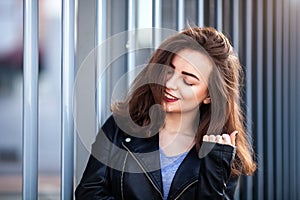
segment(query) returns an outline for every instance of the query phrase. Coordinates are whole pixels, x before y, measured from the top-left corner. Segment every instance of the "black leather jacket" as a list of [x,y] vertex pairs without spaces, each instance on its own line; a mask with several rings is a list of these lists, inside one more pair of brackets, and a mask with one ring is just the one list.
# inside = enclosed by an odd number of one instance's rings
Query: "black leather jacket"
[[[134,137],[124,133],[116,124],[111,116],[104,125],[98,135],[95,142],[92,147],[92,152],[80,183],[76,189],[75,195],[77,200],[82,199],[86,200],[91,199],[105,199],[150,200],[163,199],[162,181],[160,167],[158,135],[147,138],[142,138]],[[178,169],[174,177],[169,193],[168,199],[206,199],[233,199],[236,186],[238,181],[238,177],[230,176],[231,170],[231,163],[235,154],[235,149],[228,145],[215,144],[210,152],[203,158],[199,159],[195,146],[190,150]]]

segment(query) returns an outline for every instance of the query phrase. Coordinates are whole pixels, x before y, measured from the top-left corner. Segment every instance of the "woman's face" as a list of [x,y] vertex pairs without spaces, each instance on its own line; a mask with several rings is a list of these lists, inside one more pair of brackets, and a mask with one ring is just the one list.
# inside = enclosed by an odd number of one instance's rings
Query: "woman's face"
[[169,68],[167,73],[167,77],[165,93],[163,100],[163,104],[164,110],[168,113],[195,113],[199,112],[199,106],[203,103],[210,103],[210,99],[208,93],[208,82],[209,76],[213,66],[211,62],[208,57],[204,54],[194,50],[189,49],[185,49],[178,52],[174,57]]

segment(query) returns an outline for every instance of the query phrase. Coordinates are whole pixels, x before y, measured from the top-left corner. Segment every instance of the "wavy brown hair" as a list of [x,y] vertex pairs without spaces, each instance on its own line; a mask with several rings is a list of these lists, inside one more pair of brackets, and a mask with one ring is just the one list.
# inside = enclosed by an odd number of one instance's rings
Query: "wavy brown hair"
[[126,132],[130,132],[130,134],[136,134],[140,137],[147,137],[157,133],[158,129],[163,126],[165,114],[161,107],[163,97],[165,88],[167,70],[171,63],[174,56],[180,51],[184,49],[188,49],[195,50],[207,55],[214,65],[208,81],[208,89],[211,100],[211,104],[203,104],[199,107],[200,115],[199,126],[196,135],[196,144],[198,151],[202,144],[202,139],[205,134],[213,134],[230,133],[237,129],[239,133],[236,139],[237,154],[232,166],[233,170],[233,174],[239,174],[241,170],[245,175],[252,175],[256,168],[256,164],[253,160],[253,150],[250,144],[250,139],[246,132],[244,121],[244,116],[241,107],[240,91],[243,74],[238,58],[235,54],[229,41],[224,35],[213,28],[207,27],[204,28],[196,27],[186,29],[164,41],[152,55],[147,65],[139,74],[134,81],[126,98],[123,102],[118,102],[112,105],[112,111],[118,122],[126,125]]

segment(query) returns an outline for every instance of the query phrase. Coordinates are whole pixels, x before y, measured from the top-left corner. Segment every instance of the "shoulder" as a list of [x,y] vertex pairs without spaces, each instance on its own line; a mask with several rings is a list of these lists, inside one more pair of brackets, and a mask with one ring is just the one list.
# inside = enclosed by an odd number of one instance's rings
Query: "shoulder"
[[103,143],[112,144],[117,144],[118,142],[118,141],[122,140],[122,139],[125,134],[119,127],[115,120],[113,115],[111,115],[104,123],[98,131],[95,141],[93,145],[93,148],[95,148],[95,146],[99,146],[99,144],[104,145]]
[[126,130],[126,123],[122,123],[122,120],[120,123],[120,121],[117,116],[116,116],[112,114],[108,118],[101,127],[101,128],[98,133],[98,136],[100,132],[104,132],[104,133],[110,140],[114,140],[112,139],[117,136],[122,136],[126,135],[125,131],[123,130]]
[[100,131],[102,130],[103,131],[107,134],[106,135],[117,130],[118,129],[120,128],[118,127],[113,115],[110,115],[108,118],[101,127],[101,130],[99,130]]

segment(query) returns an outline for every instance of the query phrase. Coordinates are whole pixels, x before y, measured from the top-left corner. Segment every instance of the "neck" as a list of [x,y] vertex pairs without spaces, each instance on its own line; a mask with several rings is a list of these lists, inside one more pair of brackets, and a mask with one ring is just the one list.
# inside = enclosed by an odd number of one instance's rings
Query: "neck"
[[196,132],[198,127],[199,116],[198,112],[197,114],[193,113],[166,113],[165,123],[163,128],[164,130],[169,132],[170,133],[176,133],[176,134],[180,133],[194,136]]

